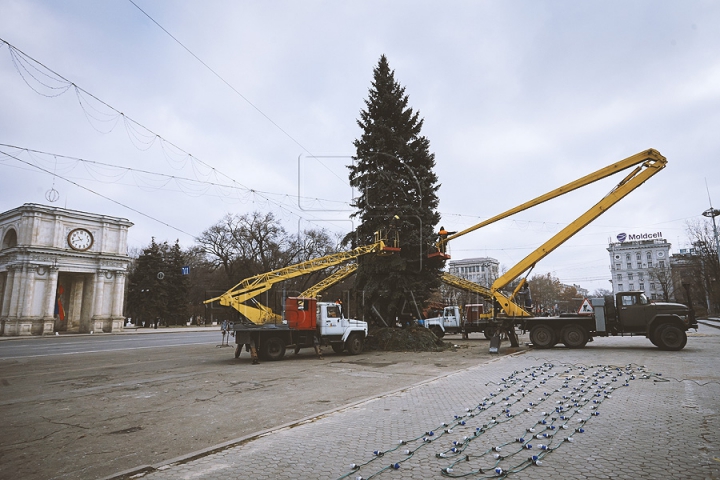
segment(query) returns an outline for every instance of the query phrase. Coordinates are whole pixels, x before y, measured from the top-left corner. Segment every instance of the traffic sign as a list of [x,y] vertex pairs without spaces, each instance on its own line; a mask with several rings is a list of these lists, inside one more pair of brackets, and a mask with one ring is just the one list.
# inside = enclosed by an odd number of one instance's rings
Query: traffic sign
[[583,302],[578,311],[578,314],[583,315],[591,315],[593,314],[593,310],[589,300],[586,297]]

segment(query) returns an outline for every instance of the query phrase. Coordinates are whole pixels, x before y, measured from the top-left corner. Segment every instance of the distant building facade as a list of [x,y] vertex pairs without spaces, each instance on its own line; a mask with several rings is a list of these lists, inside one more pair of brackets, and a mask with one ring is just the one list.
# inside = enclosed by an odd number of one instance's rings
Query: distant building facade
[[617,235],[618,242],[611,242],[607,248],[610,258],[611,279],[613,292],[633,290],[643,290],[651,299],[663,299],[667,293],[667,289],[672,287],[672,281],[670,273],[670,256],[669,252],[671,245],[663,238],[661,232],[656,233],[628,235],[623,233]]
[[[695,248],[690,248],[686,249],[680,249],[680,253],[671,255],[670,264],[672,273],[672,277],[674,286],[675,300],[687,302],[687,293],[682,285],[688,284],[692,284],[695,279],[700,275],[699,268],[702,263],[698,254]],[[709,297],[705,294],[706,302]]]
[[448,266],[448,273],[465,279],[486,287],[490,287],[494,281],[499,277],[499,261],[490,257],[481,257],[449,261]]
[[0,214],[0,335],[10,336],[52,334],[56,332],[110,332],[122,330],[124,322],[123,311],[125,279],[130,262],[127,252],[127,232],[133,224],[125,219],[36,204],[25,204],[20,207]]

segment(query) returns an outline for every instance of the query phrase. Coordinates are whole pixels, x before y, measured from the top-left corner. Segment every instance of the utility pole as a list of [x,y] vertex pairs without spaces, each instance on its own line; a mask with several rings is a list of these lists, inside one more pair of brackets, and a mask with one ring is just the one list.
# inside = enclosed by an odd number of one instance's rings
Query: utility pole
[[711,199],[707,185],[707,180],[706,183],[706,188],[708,192],[708,197],[710,208],[702,213],[703,216],[708,217],[712,219],[713,229],[713,234],[715,242],[716,252],[718,260],[720,266],[720,238],[718,237],[718,233],[715,218],[716,216],[720,216],[720,210],[713,208]]
[[706,182],[706,189],[708,194],[708,198],[710,206],[710,208],[702,213],[703,216],[708,217],[712,219],[713,227],[713,233],[715,242],[716,252],[718,256],[718,260],[720,265],[720,240],[718,236],[718,233],[715,218],[716,216],[720,216],[720,210],[713,208],[708,186],[707,185],[707,179]]
[[720,264],[720,240],[718,236],[718,233],[715,218],[716,216],[720,216],[720,210],[712,208],[712,207],[701,214],[706,217],[710,217],[712,219],[714,240],[715,240],[716,251],[718,255],[718,260]]

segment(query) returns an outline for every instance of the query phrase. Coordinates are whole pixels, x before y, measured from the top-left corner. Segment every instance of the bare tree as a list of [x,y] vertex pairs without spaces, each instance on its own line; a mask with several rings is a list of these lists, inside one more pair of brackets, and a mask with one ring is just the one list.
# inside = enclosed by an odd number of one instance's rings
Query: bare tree
[[695,221],[687,223],[687,233],[690,241],[693,246],[693,252],[690,256],[693,267],[683,280],[689,281],[694,297],[701,302],[698,304],[706,306],[709,313],[715,313],[720,312],[720,264],[710,221]]
[[[295,234],[288,233],[272,213],[253,212],[252,214],[238,215],[227,214],[219,221],[203,232],[197,239],[198,248],[205,253],[209,265],[214,269],[224,271],[226,279],[222,288],[227,288],[237,283],[243,279],[282,268],[311,259],[325,256],[338,251],[339,237],[330,235],[325,229],[308,230]],[[297,278],[278,286],[278,291],[283,289],[287,292],[298,293],[323,278],[328,272],[322,271]],[[278,295],[276,302],[281,302],[282,295]]]
[[655,282],[660,289],[662,294],[663,299],[666,303],[672,298],[674,298],[674,284],[670,266],[660,266],[648,268],[650,280]]
[[539,313],[549,312],[554,310],[560,299],[562,291],[562,285],[559,279],[548,273],[543,275],[537,274],[532,276],[529,281],[530,288],[532,292],[533,302],[535,306],[535,310]]

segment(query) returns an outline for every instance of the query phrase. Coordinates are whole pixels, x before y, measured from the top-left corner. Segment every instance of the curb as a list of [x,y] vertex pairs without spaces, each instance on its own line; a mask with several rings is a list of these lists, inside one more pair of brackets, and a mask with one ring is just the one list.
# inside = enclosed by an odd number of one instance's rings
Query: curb
[[698,320],[698,323],[715,328],[719,328],[720,330],[720,321],[713,319],[709,319],[705,320]]

